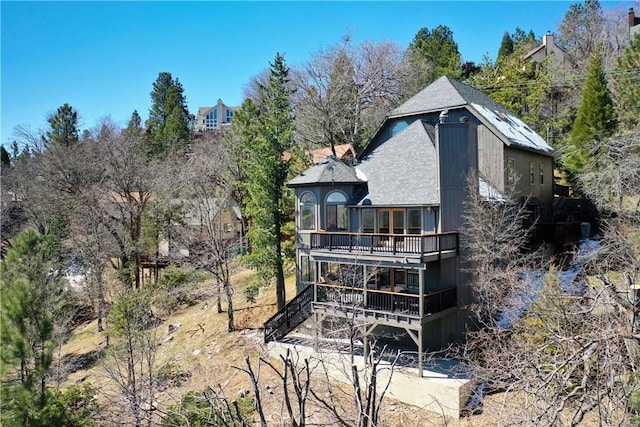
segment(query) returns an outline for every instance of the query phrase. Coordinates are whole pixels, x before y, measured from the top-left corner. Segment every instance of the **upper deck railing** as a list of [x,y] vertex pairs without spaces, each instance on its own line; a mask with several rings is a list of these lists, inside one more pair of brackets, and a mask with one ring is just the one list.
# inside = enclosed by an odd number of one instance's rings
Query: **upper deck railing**
[[459,236],[457,232],[449,232],[423,235],[409,234],[354,233],[344,232],[317,232],[311,234],[311,249],[320,249],[333,251],[363,252],[393,254],[417,254],[440,253],[444,251],[458,250],[459,244]]

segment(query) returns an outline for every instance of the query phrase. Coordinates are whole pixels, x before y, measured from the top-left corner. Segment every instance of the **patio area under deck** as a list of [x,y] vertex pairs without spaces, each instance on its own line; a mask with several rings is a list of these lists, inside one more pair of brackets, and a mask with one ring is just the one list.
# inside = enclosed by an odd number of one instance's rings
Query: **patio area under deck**
[[[431,292],[424,292],[417,294],[370,289],[318,283],[315,286],[315,296],[312,305],[312,311],[316,317],[316,322],[320,323],[327,316],[342,318],[356,318],[363,321],[363,333],[365,344],[365,350],[368,350],[367,337],[379,326],[387,326],[405,330],[417,346],[420,356],[424,351],[424,339],[423,335],[426,324],[435,320],[453,313],[457,310],[457,288],[453,287]],[[423,369],[421,355],[418,362],[418,373],[422,377]],[[422,282],[419,288],[423,289],[424,284]]]

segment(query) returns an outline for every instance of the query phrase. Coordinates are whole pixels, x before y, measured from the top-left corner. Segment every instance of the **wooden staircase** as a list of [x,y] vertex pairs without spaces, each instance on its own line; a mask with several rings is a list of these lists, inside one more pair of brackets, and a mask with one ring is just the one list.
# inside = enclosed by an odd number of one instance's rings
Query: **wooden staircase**
[[265,344],[271,341],[276,341],[281,339],[307,319],[308,319],[312,311],[312,304],[314,297],[314,285],[309,285],[280,310],[264,323],[264,340]]

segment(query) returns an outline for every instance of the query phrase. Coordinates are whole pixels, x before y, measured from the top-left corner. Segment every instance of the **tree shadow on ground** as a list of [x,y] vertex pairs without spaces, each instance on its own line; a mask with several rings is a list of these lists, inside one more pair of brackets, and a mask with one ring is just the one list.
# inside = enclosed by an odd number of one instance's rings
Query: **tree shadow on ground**
[[99,348],[85,353],[72,353],[66,354],[57,362],[66,369],[64,369],[68,375],[82,370],[87,370],[91,368],[105,355],[105,348]]

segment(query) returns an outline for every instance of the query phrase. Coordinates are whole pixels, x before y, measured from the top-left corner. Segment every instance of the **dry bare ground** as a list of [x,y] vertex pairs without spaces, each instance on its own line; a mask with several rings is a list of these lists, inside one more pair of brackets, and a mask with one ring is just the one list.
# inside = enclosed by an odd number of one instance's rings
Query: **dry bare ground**
[[[180,309],[162,323],[157,330],[161,343],[157,353],[156,371],[171,371],[171,380],[161,386],[156,396],[158,407],[163,408],[177,404],[185,393],[192,390],[201,391],[210,386],[216,388],[220,386],[227,398],[233,399],[246,392],[253,393],[251,383],[247,375],[235,367],[245,367],[245,356],[249,357],[255,369],[259,368],[258,357],[266,355],[261,326],[275,311],[275,292],[273,287],[264,288],[253,304],[246,301],[243,291],[254,275],[251,270],[240,270],[231,278],[235,288],[234,300],[236,325],[240,330],[228,333],[226,313],[216,313],[214,298],[203,300],[196,305]],[[72,337],[63,347],[60,356],[67,368],[62,386],[85,383],[91,384],[100,392],[110,387],[101,366],[100,358],[106,347],[106,334],[97,332],[96,321],[77,327]],[[497,399],[491,396],[484,414],[458,420],[449,418],[395,401],[389,398],[384,399],[381,418],[383,426],[497,426],[496,419],[491,416],[490,404]],[[259,373],[265,412],[271,420],[269,425],[290,425],[281,415],[285,413],[280,380],[267,366],[261,366]],[[287,297],[292,298],[296,292],[293,277],[287,279]],[[328,421],[314,410],[314,421],[321,424]],[[280,361],[273,359],[274,365],[278,366]]]

